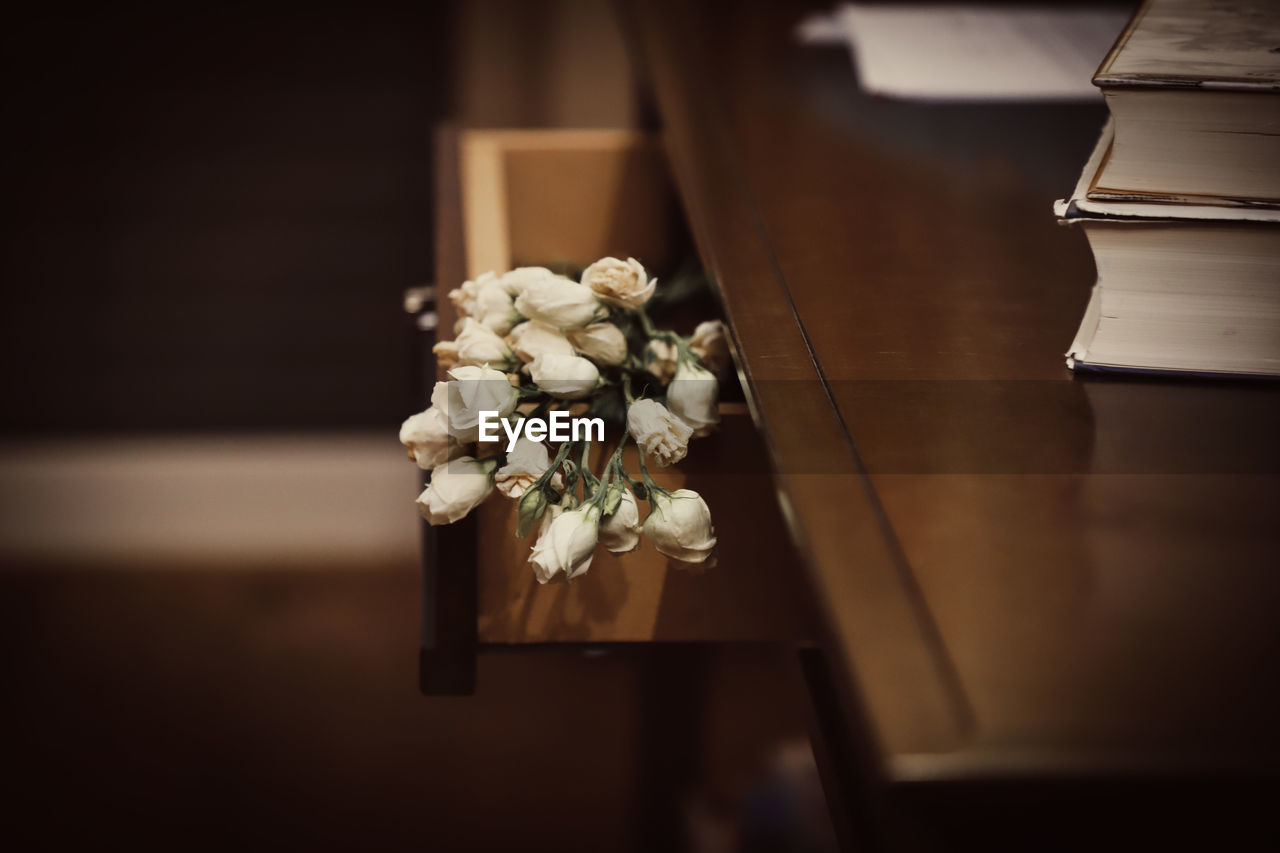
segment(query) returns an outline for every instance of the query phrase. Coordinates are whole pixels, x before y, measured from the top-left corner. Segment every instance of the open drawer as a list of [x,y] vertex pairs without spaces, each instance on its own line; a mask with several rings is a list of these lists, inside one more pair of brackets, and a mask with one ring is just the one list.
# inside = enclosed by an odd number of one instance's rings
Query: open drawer
[[[538,585],[527,560],[533,540],[514,537],[514,502],[492,498],[461,524],[430,531],[436,546],[427,556],[427,626],[438,632],[457,615],[437,613],[446,603],[430,599],[434,590],[449,595],[451,584],[474,573],[475,632],[479,644],[731,641],[787,641],[805,638],[809,624],[799,588],[799,566],[779,512],[765,449],[743,404],[723,404],[720,432],[691,444],[689,458],[677,468],[653,471],[656,481],[669,488],[688,487],[699,491],[710,506],[719,539],[717,566],[699,574],[675,569],[647,542],[636,552],[618,558],[598,548],[589,573],[567,584]],[[455,318],[445,293],[466,278],[523,265],[581,267],[602,256],[636,257],[660,279],[692,254],[661,147],[651,135],[615,130],[465,130],[443,133],[438,142],[438,307],[441,336],[450,336]],[[633,455],[628,469],[638,470]]]

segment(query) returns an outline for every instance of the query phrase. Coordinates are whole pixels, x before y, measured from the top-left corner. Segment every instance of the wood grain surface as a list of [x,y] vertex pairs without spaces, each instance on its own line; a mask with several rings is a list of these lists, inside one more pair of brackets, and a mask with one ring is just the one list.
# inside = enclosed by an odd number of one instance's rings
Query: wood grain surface
[[802,48],[790,35],[805,7],[775,3],[740,15],[724,3],[629,3],[631,31],[652,86],[677,183],[704,261],[718,281],[807,568],[850,699],[866,711],[888,775],[905,779],[1280,767],[1277,607],[1280,603],[1280,484],[1274,438],[1280,431],[1274,387],[1081,380],[1066,370],[1062,355],[1080,319],[1095,275],[1084,236],[1055,223],[1049,203],[1070,189],[1106,115],[1102,106],[915,105],[862,95],[845,50]]

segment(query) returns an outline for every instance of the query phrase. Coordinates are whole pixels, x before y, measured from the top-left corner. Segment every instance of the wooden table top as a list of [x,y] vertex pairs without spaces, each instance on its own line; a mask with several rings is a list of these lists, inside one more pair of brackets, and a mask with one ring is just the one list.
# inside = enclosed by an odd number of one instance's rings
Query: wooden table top
[[893,779],[1280,767],[1280,629],[1279,405],[1274,385],[1081,380],[1065,368],[1063,354],[1081,318],[1095,273],[1084,234],[1055,224],[1050,202],[1069,192],[1106,116],[1099,105],[915,105],[874,99],[860,93],[845,50],[800,47],[790,34],[804,6],[740,7],[671,1],[630,4],[627,21],[649,79],[682,199],[704,261],[720,287],[791,529],[827,624],[830,648]]

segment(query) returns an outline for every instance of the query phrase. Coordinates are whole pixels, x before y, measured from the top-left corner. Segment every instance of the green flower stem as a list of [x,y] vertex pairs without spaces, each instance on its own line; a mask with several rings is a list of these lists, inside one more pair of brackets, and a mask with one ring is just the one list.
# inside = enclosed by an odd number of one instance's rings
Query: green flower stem
[[624,432],[612,457],[609,464],[610,477],[611,483],[615,478],[623,489],[630,489],[634,495],[641,496],[646,493],[642,483],[631,478],[623,461],[624,448],[629,435]]
[[603,514],[611,514],[616,511],[621,501],[621,490],[627,488],[632,482],[625,469],[622,459],[623,452],[628,436],[625,431],[603,469],[598,488],[590,501],[599,508]]
[[590,469],[589,458],[589,451],[590,447],[589,442],[584,441],[579,444],[581,444],[578,466],[583,478],[584,490],[584,500],[599,491],[598,487],[600,482],[593,474]]
[[[638,498],[646,500],[647,488],[645,483],[633,479],[627,471],[622,461],[622,454],[629,435],[624,419],[624,426],[621,438],[611,460],[610,465],[616,467],[617,473]],[[630,377],[628,374],[624,379],[624,394],[628,407],[636,401],[631,390]],[[644,469],[644,450],[637,445],[642,472]],[[647,472],[643,475],[647,477]]]
[[576,494],[577,483],[580,476],[580,468],[575,459],[581,442],[568,441],[561,444],[561,450],[556,458],[563,458],[563,465],[565,473],[565,494]]
[[555,474],[560,468],[567,457],[569,450],[569,442],[562,444],[556,456],[548,468],[543,473],[530,487],[531,490],[540,489],[545,489]]
[[641,328],[648,337],[652,339],[661,339],[677,345],[677,347],[686,346],[683,338],[674,331],[656,329],[644,308],[638,308],[635,313],[640,322]]
[[639,320],[643,332],[650,338],[663,336],[666,333],[656,329],[644,308],[642,307],[634,310],[635,317]]
[[646,492],[645,500],[651,500],[654,493],[666,494],[668,491],[654,482],[647,469],[645,458],[646,455],[642,447],[638,447],[638,456],[642,482]]
[[618,443],[610,459],[608,467],[611,468],[616,466],[621,467],[622,463],[621,461],[624,448],[630,435],[624,430]]
[[611,462],[602,472],[602,476],[599,487],[593,495],[590,502],[600,510],[602,514],[613,511],[616,507],[616,501],[613,507],[609,506],[613,489],[614,470]]

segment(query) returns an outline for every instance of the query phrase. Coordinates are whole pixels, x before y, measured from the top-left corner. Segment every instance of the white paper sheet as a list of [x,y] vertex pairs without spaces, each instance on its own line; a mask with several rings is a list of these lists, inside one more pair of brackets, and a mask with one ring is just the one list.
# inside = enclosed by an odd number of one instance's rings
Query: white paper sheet
[[803,21],[796,34],[803,42],[831,44],[842,27],[845,42],[851,47],[863,90],[879,95],[913,100],[970,102],[1044,100],[1098,100],[1101,95],[1090,79],[1129,19],[1127,12],[1100,8],[1050,9],[1007,7],[904,5],[882,6],[849,3],[841,6],[834,16]]

